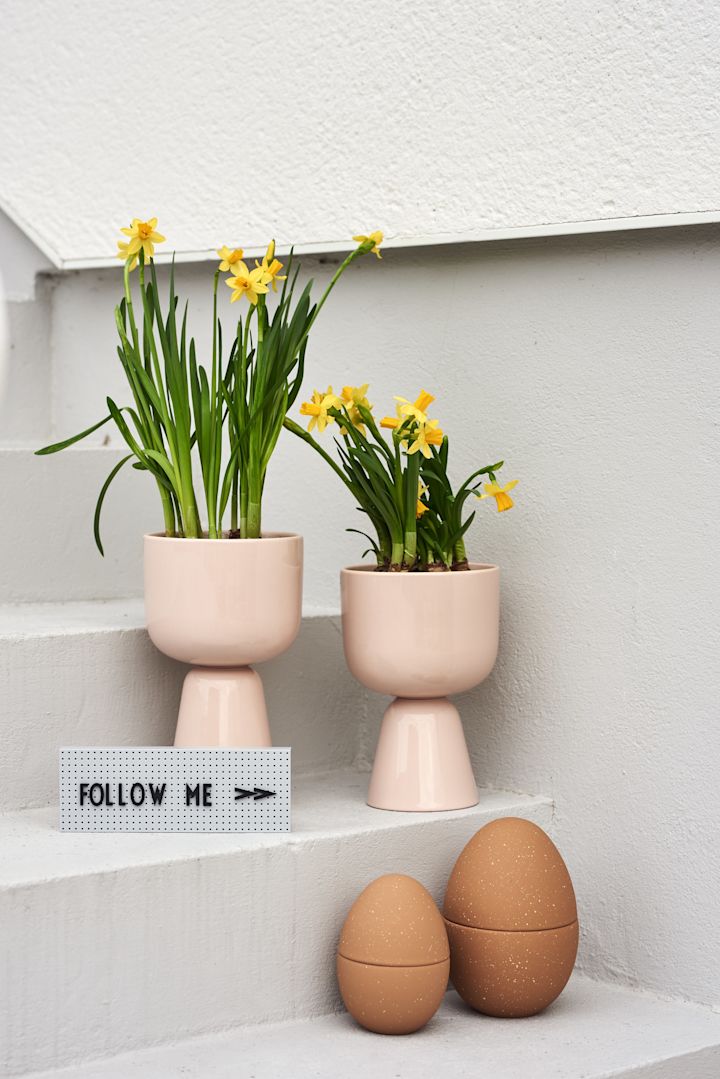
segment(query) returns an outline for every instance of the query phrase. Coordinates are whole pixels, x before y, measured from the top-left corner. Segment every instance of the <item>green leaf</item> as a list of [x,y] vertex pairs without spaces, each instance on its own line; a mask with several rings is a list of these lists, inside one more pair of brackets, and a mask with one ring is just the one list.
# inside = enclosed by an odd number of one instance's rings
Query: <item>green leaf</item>
[[49,455],[60,451],[80,441],[100,428],[114,417],[110,414],[102,420],[82,432],[63,441],[49,445],[35,451],[35,455]]
[[97,500],[94,514],[93,531],[96,545],[102,557],[104,557],[104,551],[100,535],[100,520],[101,512],[105,497],[110,486],[115,477],[126,463],[133,458],[133,454],[128,454],[118,462],[109,474],[102,486]]

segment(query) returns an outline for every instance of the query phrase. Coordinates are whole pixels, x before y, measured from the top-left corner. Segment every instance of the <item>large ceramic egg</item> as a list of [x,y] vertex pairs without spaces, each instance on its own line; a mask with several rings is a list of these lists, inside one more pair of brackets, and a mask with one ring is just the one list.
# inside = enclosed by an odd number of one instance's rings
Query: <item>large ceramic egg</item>
[[561,993],[571,975],[578,947],[578,922],[575,896],[570,876],[560,853],[543,830],[531,822],[517,818],[504,818],[487,824],[465,845],[449,878],[443,911],[451,950],[451,979],[460,996],[477,1011],[499,1017],[527,1017],[544,1009]]
[[447,988],[450,962],[448,941],[443,919],[431,896],[419,882],[409,876],[393,874],[380,877],[367,886],[351,907],[340,936],[337,959],[337,973],[340,990],[346,1008],[359,1024],[373,1032],[387,1034],[407,1034],[422,1028],[435,1013]]

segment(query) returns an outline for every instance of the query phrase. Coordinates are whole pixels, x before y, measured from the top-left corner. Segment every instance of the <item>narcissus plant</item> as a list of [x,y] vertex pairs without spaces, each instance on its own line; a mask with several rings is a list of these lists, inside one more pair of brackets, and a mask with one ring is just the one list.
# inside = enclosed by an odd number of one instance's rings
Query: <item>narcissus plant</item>
[[[212,331],[204,362],[187,326],[188,304],[182,305],[175,289],[174,262],[170,269],[168,293],[163,301],[154,262],[155,245],[165,242],[154,217],[144,221],[134,218],[118,243],[118,257],[124,261],[124,294],[114,313],[119,342],[116,350],[126,378],[130,399],[122,405],[107,397],[107,416],[78,434],[37,451],[40,455],[58,452],[85,438],[112,421],[130,451],[114,466],[100,490],[94,517],[95,541],[101,553],[100,518],[103,502],[113,479],[127,463],[153,477],[161,500],[166,535],[190,538],[259,538],[262,534],[262,502],[266,473],[288,410],[297,398],[302,382],[309,334],[332,289],[353,260],[373,251],[379,258],[380,232],[363,235],[336,271],[319,300],[312,302],[312,280],[295,296],[299,268],[290,252],[286,267],[276,256],[274,241],[269,244],[262,258],[249,265],[241,247],[223,245],[217,251],[219,263],[214,275]],[[218,304],[218,281],[226,273],[231,303],[248,300],[227,351],[224,347]],[[317,412],[309,412],[321,432],[329,419],[324,395],[313,399]]]
[[[396,396],[396,416],[385,415],[377,425],[367,396],[368,384],[358,387],[345,386],[340,397],[329,387],[325,394],[315,390],[311,400],[301,404],[300,415],[311,417],[307,431],[288,416],[284,426],[314,448],[325,460],[354,496],[359,509],[369,519],[373,533],[358,532],[368,540],[379,570],[420,572],[467,569],[468,563],[464,537],[476,514],[466,511],[467,499],[495,497],[498,510],[508,510],[514,503],[507,492],[515,487],[517,480],[499,487],[496,474],[503,465],[502,461],[475,470],[456,491],[448,476],[449,439],[436,420],[427,414],[435,398],[423,389],[414,401]],[[317,441],[312,432],[321,433],[335,423],[340,436],[335,441],[338,461]],[[486,478],[484,493],[477,493]],[[388,439],[382,430],[391,432]]]

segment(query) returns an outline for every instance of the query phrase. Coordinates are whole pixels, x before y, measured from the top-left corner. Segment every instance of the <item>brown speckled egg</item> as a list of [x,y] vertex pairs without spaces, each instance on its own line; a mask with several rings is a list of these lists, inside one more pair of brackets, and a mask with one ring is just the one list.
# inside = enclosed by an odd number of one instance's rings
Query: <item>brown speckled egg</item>
[[549,1005],[565,987],[574,966],[578,943],[577,907],[571,879],[560,853],[543,830],[531,822],[517,818],[503,818],[484,826],[465,846],[452,871],[445,896],[444,913],[451,954],[451,979],[460,996],[473,1008],[485,1014],[502,1017],[521,1017],[535,1014]]
[[337,958],[337,973],[340,990],[346,1008],[359,1024],[373,1032],[387,1034],[407,1034],[418,1030],[426,1024],[439,1007],[447,987],[450,963],[448,941],[443,919],[429,893],[419,882],[408,876],[393,874],[378,878],[365,888],[351,908],[341,932]]

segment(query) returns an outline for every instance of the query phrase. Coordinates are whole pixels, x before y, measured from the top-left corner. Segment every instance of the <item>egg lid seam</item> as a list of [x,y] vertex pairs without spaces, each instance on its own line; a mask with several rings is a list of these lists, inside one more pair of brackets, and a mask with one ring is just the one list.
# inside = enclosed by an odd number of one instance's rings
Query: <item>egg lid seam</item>
[[443,915],[445,921],[451,925],[461,928],[467,928],[486,932],[509,933],[540,933],[559,930],[576,925],[580,921],[577,917],[569,922],[558,925],[547,926],[536,929],[510,928],[505,929],[503,928],[480,926],[467,923],[457,922]]
[[367,966],[371,966],[394,969],[402,969],[411,968],[416,969],[434,967],[445,963],[449,961],[450,957],[449,951],[445,958],[427,963],[380,963],[362,959],[357,959],[344,954],[342,951],[338,950],[338,956],[350,962],[353,962]]

